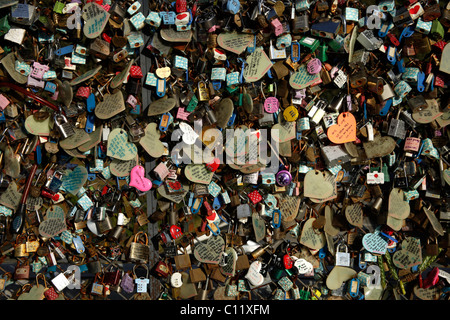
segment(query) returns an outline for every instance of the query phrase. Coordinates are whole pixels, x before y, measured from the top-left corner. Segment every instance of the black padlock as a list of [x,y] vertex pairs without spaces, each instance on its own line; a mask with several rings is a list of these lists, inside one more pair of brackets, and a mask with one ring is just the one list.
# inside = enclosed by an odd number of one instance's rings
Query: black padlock
[[410,25],[414,23],[409,12],[407,8],[402,6],[402,7],[397,8],[396,13],[396,14],[393,18],[393,22],[395,26],[403,28],[405,28]]
[[424,7],[424,12],[421,18],[424,22],[427,22],[435,20],[441,17],[441,12],[440,8],[439,3],[435,2],[434,4],[430,5],[428,5],[425,9]]
[[300,33],[304,33],[308,31],[309,31],[309,18],[308,14],[302,14],[295,16],[295,17],[292,22],[292,33],[296,34]]

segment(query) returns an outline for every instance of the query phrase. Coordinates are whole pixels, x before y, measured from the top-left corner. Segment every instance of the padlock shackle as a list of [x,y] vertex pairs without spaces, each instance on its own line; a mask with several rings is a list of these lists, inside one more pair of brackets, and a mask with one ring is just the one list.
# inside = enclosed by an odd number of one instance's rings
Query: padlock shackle
[[[29,91],[24,88],[21,87],[12,83],[4,82],[0,82],[0,87],[8,87],[20,93],[24,94],[30,98],[50,108],[55,111],[59,111],[60,109],[59,107],[48,101]],[[65,113],[62,109],[62,111],[65,116]]]

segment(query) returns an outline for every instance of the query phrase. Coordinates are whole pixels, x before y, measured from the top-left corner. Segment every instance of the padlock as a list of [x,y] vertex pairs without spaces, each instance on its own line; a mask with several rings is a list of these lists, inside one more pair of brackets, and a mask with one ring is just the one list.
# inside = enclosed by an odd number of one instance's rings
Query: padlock
[[[129,258],[132,262],[143,263],[147,263],[149,258],[150,250],[149,252],[150,249],[148,245],[148,238],[147,234],[141,231],[134,236],[134,240],[131,244],[129,252]],[[141,237],[144,237],[145,241],[145,243],[141,243]]]
[[400,111],[401,110],[399,110],[395,119],[391,119],[389,126],[388,135],[401,139],[405,139],[406,135],[406,128],[405,123],[404,121],[399,119]]
[[59,113],[55,113],[54,118],[55,125],[61,135],[63,139],[70,137],[75,134],[75,133],[74,129],[72,125],[63,114]]
[[64,290],[70,284],[72,280],[75,275],[75,271],[71,271],[69,270],[59,274],[54,278],[51,281],[56,290],[60,292]]
[[435,243],[430,243],[430,239],[428,237],[426,247],[425,246],[425,251],[427,256],[437,256],[439,253],[439,246],[437,238],[434,239]]
[[[350,257],[350,253],[348,252],[348,248],[345,244],[341,243],[337,245],[336,252],[336,266],[339,266],[350,267],[351,261]],[[343,245],[345,251],[340,251],[342,247]]]

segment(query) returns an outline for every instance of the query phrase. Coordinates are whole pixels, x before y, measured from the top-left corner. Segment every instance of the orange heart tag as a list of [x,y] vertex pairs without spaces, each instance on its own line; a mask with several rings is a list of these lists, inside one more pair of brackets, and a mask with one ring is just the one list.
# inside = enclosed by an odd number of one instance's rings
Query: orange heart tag
[[330,141],[336,144],[341,144],[354,141],[356,140],[356,120],[352,113],[348,112],[342,112],[338,117],[336,125],[333,125],[328,128],[327,135]]

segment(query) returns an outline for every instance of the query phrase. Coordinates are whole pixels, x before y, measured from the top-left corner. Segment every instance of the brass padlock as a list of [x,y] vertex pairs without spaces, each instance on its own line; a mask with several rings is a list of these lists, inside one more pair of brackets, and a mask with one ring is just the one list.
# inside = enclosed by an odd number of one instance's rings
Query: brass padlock
[[198,89],[199,101],[209,101],[210,99],[210,97],[207,85],[206,84],[204,81],[199,81],[198,85]]
[[[147,263],[149,258],[150,250],[149,252],[150,249],[148,245],[148,238],[147,234],[141,231],[134,236],[134,237],[133,241],[130,246],[129,255],[129,259],[133,262]],[[145,242],[143,243],[140,242],[142,237],[145,239]]]

